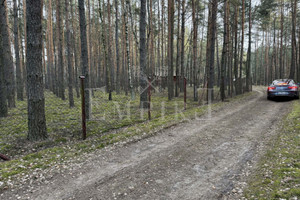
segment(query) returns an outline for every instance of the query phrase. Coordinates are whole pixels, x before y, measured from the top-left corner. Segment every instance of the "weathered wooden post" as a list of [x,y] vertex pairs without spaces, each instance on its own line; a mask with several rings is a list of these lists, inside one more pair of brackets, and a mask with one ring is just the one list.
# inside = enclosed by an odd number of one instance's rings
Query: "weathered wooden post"
[[151,79],[149,76],[148,81],[148,118],[150,122],[151,119]]
[[185,77],[184,79],[184,110],[186,110],[186,103],[187,91],[187,87],[186,89],[187,85],[187,82]]
[[86,117],[85,102],[85,91],[84,93],[85,88],[84,84],[85,76],[81,76],[79,77],[81,80],[81,99],[82,115],[82,139],[85,140],[86,138]]

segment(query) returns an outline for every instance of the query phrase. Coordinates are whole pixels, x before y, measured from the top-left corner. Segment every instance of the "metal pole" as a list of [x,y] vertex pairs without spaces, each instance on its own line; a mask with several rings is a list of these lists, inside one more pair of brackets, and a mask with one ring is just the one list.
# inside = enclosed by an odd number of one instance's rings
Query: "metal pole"
[[84,93],[85,88],[84,84],[85,76],[81,76],[79,77],[81,80],[81,99],[82,115],[82,139],[85,140],[86,138],[86,117],[85,102],[85,91]]
[[152,79],[148,78],[148,99],[149,97],[148,104],[148,119],[151,120],[151,80]]
[[186,110],[186,101],[187,93],[186,95],[187,91],[187,87],[186,89],[187,83],[186,78],[184,78],[184,110]]

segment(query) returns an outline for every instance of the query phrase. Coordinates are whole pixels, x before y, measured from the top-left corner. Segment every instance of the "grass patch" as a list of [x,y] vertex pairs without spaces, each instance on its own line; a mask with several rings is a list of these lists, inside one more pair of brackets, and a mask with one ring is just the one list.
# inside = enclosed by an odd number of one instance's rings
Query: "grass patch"
[[299,199],[300,195],[300,147],[299,149],[300,141],[300,101],[294,101],[293,110],[284,120],[282,128],[278,136],[274,142],[273,140],[272,148],[265,155],[260,162],[257,172],[250,181],[249,185],[244,194],[247,199]]

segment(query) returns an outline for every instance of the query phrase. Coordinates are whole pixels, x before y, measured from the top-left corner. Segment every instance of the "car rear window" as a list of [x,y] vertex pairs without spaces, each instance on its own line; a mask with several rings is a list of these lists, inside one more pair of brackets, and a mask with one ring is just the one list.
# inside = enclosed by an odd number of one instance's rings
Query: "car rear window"
[[273,85],[278,85],[276,86],[285,85],[289,85],[291,82],[291,80],[275,80],[274,82],[273,80]]

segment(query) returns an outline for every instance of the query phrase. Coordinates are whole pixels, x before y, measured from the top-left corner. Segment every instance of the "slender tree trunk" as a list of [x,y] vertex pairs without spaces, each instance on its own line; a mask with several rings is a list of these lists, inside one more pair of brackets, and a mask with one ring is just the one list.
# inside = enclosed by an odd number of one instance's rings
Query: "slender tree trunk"
[[47,66],[46,85],[46,89],[51,89],[49,90],[53,91],[52,74],[53,74],[52,69],[53,71],[53,48],[52,27],[52,1],[50,0],[48,1],[47,18],[48,18],[47,21]]
[[221,64],[221,79],[220,86],[221,100],[224,101],[225,99],[225,72],[226,66],[228,59],[228,38],[227,34],[230,34],[226,31],[228,31],[228,11],[227,7],[229,6],[228,4],[228,0],[225,0],[224,5],[224,26],[223,43],[222,57]]
[[[81,55],[82,69],[82,73],[85,77],[85,82],[84,80],[85,88],[89,88],[89,78],[88,61],[88,57],[87,38],[86,24],[85,13],[84,0],[78,0],[79,12],[80,31],[81,43]],[[85,92],[85,102],[86,118],[89,119],[90,119],[90,97],[89,90],[86,89]]]
[[[27,5],[26,4],[26,0],[22,0],[23,2],[23,16],[24,14],[23,18],[24,20],[23,24],[24,36],[24,41],[25,39],[24,44],[24,62],[23,67],[24,65],[23,71],[23,75],[25,81],[25,77],[27,77],[26,66],[26,62],[27,46],[27,30],[26,26],[27,28],[26,9]],[[27,84],[25,84],[25,90],[27,96]]]
[[91,9],[90,0],[87,0],[87,40],[88,52],[88,56],[89,64],[88,62],[89,70],[90,79],[89,77],[90,85],[90,87],[92,87],[92,83],[93,75],[91,72],[92,72],[92,58],[92,40],[91,25],[92,27],[91,18]]
[[257,53],[258,55],[257,42],[257,35],[255,38],[255,60],[254,71],[254,75],[253,80],[254,78],[254,84],[257,85],[258,85],[257,78],[257,68],[258,58]]
[[192,0],[192,12],[193,30],[193,91],[194,101],[196,101],[198,100],[197,87],[197,66],[197,35],[198,35],[197,31],[198,29],[196,15],[196,9],[195,0]]
[[146,108],[148,107],[147,100],[147,83],[146,68],[147,63],[146,58],[147,58],[146,43],[146,0],[141,0],[140,20],[140,90],[141,88],[140,97],[140,107],[142,108]]
[[168,0],[168,99],[171,100],[174,96],[174,88],[173,71],[173,58],[174,40],[174,0]]
[[128,75],[129,89],[131,93],[131,100],[134,100],[134,91],[132,79],[132,70],[130,56],[129,46],[128,29],[128,18],[126,14],[127,13],[128,13],[129,8],[130,4],[129,0],[126,0],[126,5],[124,11],[125,25],[125,29],[126,51],[126,58],[127,58],[126,62],[128,71]]
[[182,4],[181,23],[181,59],[180,57],[181,65],[180,76],[182,81],[181,82],[180,87],[180,91],[183,92],[184,82],[185,75],[184,71],[185,67],[184,68],[185,52],[185,45],[184,47],[185,41],[185,12],[186,14],[185,5],[186,4],[185,0],[182,0]]
[[241,27],[242,31],[241,42],[241,48],[240,59],[240,63],[239,80],[239,87],[238,94],[242,94],[243,92],[243,84],[242,77],[243,65],[244,49],[244,31],[245,15],[245,0],[242,0],[242,12]]
[[153,79],[154,75],[154,43],[154,38],[153,21],[153,7],[152,0],[149,0],[149,37],[150,41],[149,46],[149,60],[148,58],[149,64],[149,72],[151,73],[147,74]]
[[296,66],[296,62],[297,58],[296,53],[296,25],[297,7],[297,0],[292,0],[292,44],[291,61],[290,72],[289,79],[293,79],[295,78]]
[[251,91],[251,87],[252,83],[251,78],[251,44],[252,40],[251,35],[251,30],[252,26],[251,21],[252,20],[251,13],[251,0],[249,0],[249,31],[248,48],[247,59],[246,76],[246,92],[247,92]]
[[27,10],[26,8],[27,17],[27,47],[28,49],[26,58],[27,68],[28,109],[28,140],[40,140],[48,138],[46,126],[45,111],[44,85],[43,84],[42,61],[42,10],[43,4],[41,0],[26,0]]
[[[105,67],[106,85],[106,89],[109,94],[109,100],[112,100],[112,92],[111,83],[110,68],[111,64],[110,66],[111,60],[109,56],[108,57],[109,49],[108,45],[109,46],[107,41],[108,39],[105,34],[108,30],[106,25],[105,16],[102,16],[103,13],[101,9],[101,1],[99,0],[99,13],[102,27],[102,31],[101,34],[103,46],[105,57]],[[104,6],[104,1],[103,3],[103,8]]]
[[282,78],[283,78],[284,74],[283,73],[283,66],[284,68],[283,63],[283,32],[284,34],[283,29],[284,18],[283,9],[283,0],[281,0],[280,6],[281,4],[280,10],[281,14],[280,25],[280,56],[279,60],[280,58],[280,62],[279,77]]
[[273,56],[273,61],[272,63],[274,67],[274,78],[277,79],[278,79],[278,75],[277,62],[277,51],[276,36],[276,18],[277,20],[276,14],[273,21],[273,27],[274,25],[273,32],[273,54],[272,58]]
[[63,37],[62,22],[63,21],[61,17],[61,1],[59,0],[57,0],[56,3],[57,8],[56,11],[57,32],[58,44],[57,42],[58,60],[58,96],[63,100],[65,100],[64,78],[64,71],[63,52]]
[[[23,97],[24,95],[24,91],[26,84],[25,79],[26,81],[26,70],[24,48],[23,36],[25,32],[24,28],[22,22],[21,24],[22,20],[20,20],[23,19],[23,24],[25,20],[25,14],[23,8],[22,9],[21,6],[24,7],[23,1],[22,4],[21,1],[23,0],[18,0],[19,10],[19,16],[20,14],[19,21],[19,38],[20,56],[20,65],[22,73],[23,83]],[[22,18],[21,17],[21,12],[22,14]]]
[[300,26],[298,29],[298,66],[297,70],[298,69],[297,77],[296,81],[297,79],[297,83],[300,83]]
[[161,0],[162,14],[162,23],[161,21],[162,25],[161,38],[161,67],[160,71],[162,75],[163,79],[164,78],[166,77],[165,68],[165,61],[164,57],[165,53],[165,38],[164,40],[165,34],[165,12],[164,14],[165,10],[165,1],[163,0]]
[[[107,39],[108,45],[108,52],[110,56],[109,57],[109,68],[110,84],[111,92],[115,89],[114,80],[114,68],[115,68],[113,60],[113,50],[112,52],[113,44],[113,33],[111,25],[111,7],[110,0],[108,0],[107,4],[108,16],[107,14],[108,22],[108,41]],[[110,92],[110,96],[112,95]]]
[[71,8],[72,26],[72,31],[73,29],[72,38],[73,49],[74,57],[74,69],[75,85],[76,95],[78,99],[80,96],[79,92],[79,88],[78,67],[80,62],[78,62],[78,57],[80,57],[77,53],[79,48],[76,47],[79,46],[76,41],[77,37],[77,31],[75,27],[74,20],[75,22],[74,16],[74,12],[76,12],[73,7],[74,7],[73,1],[71,4]]
[[23,87],[24,89],[23,83],[22,70],[21,72],[20,58],[19,39],[19,27],[18,20],[19,22],[18,15],[17,1],[13,0],[14,6],[14,45],[15,51],[16,69],[16,74],[17,92],[17,99],[23,101]]
[[180,59],[180,46],[181,42],[180,27],[180,16],[181,18],[180,14],[181,10],[180,4],[180,0],[178,0],[177,6],[178,10],[177,15],[178,15],[177,28],[177,49],[176,66],[176,82],[175,93],[175,97],[178,97],[179,95],[179,85],[181,77],[179,75]]
[[237,95],[239,93],[238,90],[239,85],[238,76],[238,45],[238,22],[239,10],[237,5],[235,5],[235,11],[234,28],[234,68],[235,84],[235,94]]
[[118,95],[120,92],[120,66],[119,49],[119,26],[118,9],[118,0],[115,0],[115,37],[116,53],[116,65],[117,69],[116,76],[116,91]]
[[65,6],[66,24],[66,32],[67,52],[68,70],[68,83],[69,101],[69,105],[70,107],[74,107],[73,89],[73,74],[72,57],[71,50],[70,37],[69,16],[69,0],[65,0]]

